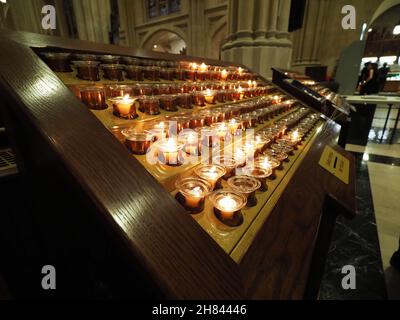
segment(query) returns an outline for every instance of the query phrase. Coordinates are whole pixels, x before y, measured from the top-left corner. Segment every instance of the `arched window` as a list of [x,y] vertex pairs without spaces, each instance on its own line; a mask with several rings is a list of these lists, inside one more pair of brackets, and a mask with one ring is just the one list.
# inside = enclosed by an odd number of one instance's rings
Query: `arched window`
[[168,15],[174,13],[179,12],[181,8],[181,1],[179,0],[148,0],[147,2],[148,16],[150,19]]

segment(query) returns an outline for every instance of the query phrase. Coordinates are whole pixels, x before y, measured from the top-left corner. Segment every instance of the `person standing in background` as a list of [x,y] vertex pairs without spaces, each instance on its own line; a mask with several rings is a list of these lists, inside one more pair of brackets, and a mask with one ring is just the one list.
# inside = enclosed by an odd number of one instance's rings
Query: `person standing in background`
[[379,92],[381,92],[383,91],[386,84],[386,83],[388,76],[389,71],[390,73],[390,69],[387,65],[387,63],[384,63],[382,69],[381,67],[378,71],[378,78]]
[[358,84],[358,91],[360,91],[360,87],[363,82],[368,78],[368,68],[371,63],[372,62],[367,62],[364,64],[364,68],[361,71],[361,73],[359,77]]
[[369,63],[368,68],[367,79],[362,82],[360,86],[359,91],[361,95],[366,95],[377,94],[379,93],[378,74],[378,64],[376,63]]

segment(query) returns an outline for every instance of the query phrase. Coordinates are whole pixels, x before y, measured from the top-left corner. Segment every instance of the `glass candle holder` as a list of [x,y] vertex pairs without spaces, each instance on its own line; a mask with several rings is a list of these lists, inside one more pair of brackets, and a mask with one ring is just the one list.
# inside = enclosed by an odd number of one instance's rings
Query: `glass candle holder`
[[95,110],[103,110],[108,108],[107,104],[106,103],[106,98],[105,89],[101,87],[85,87],[80,90],[81,101],[90,109]]
[[281,141],[282,142],[271,145],[271,149],[278,152],[283,152],[289,155],[289,156],[293,156],[294,154],[294,147],[289,144],[287,144]]
[[217,164],[223,166],[226,170],[226,174],[222,177],[225,179],[227,179],[233,176],[235,173],[236,168],[238,167],[240,163],[233,157],[219,156],[217,156],[213,158],[213,164]]
[[280,161],[277,160],[273,158],[271,158],[267,156],[262,156],[258,158],[257,158],[255,162],[255,164],[258,168],[259,167],[266,169],[270,169],[272,170],[272,174],[270,175],[269,179],[274,180],[276,179],[276,171],[280,166],[281,165]]
[[204,125],[209,126],[210,126],[213,124],[218,122],[218,115],[219,113],[212,110],[204,110],[198,113],[198,114],[203,117],[204,121]]
[[258,180],[254,178],[247,176],[237,176],[229,178],[227,182],[229,187],[233,190],[239,193],[244,195],[247,199],[247,205],[248,207],[252,207],[256,206],[258,201],[257,202],[256,191],[261,188],[261,182]]
[[216,101],[219,103],[225,103],[226,101],[226,91],[224,90],[218,90],[216,93]]
[[139,84],[134,86],[134,95],[137,96],[149,96],[153,95],[153,87],[150,85]]
[[210,126],[213,131],[215,136],[221,141],[229,141],[231,136],[229,128],[226,124],[227,123],[221,122],[223,123],[214,123]]
[[151,134],[147,133],[145,133],[137,132],[132,129],[126,129],[122,131],[122,135],[125,137],[125,144],[127,147],[133,154],[138,155],[145,155],[149,149],[152,143],[154,138]]
[[134,65],[127,65],[124,67],[126,74],[126,78],[131,80],[138,81],[143,81],[144,79],[144,71],[143,67]]
[[165,139],[157,142],[158,158],[162,164],[169,166],[179,166],[183,164],[184,160],[182,152],[185,144],[179,143],[175,139],[169,138],[171,139]]
[[43,55],[47,64],[51,69],[52,70],[56,72],[71,72],[73,71],[70,65],[70,60],[71,54],[67,53],[44,53]]
[[109,80],[116,81],[122,81],[124,80],[123,73],[123,66],[119,64],[104,64],[102,65],[101,65],[103,72],[105,78]]
[[241,124],[241,120],[236,118],[232,119],[230,119],[227,123],[228,129],[229,127],[230,132],[233,136],[237,136],[242,134]]
[[216,100],[216,91],[215,91],[208,89],[207,90],[203,92],[205,100],[207,104],[215,104]]
[[73,63],[77,68],[77,77],[83,80],[92,81],[100,81],[99,66],[100,63],[96,61],[74,61]]
[[120,62],[120,58],[119,56],[107,55],[103,55],[99,57],[102,63],[105,64],[119,64]]
[[216,217],[223,223],[231,227],[236,227],[240,226],[243,222],[243,216],[240,210],[246,206],[247,200],[245,196],[235,191],[227,190],[219,190],[212,193],[209,198],[214,208],[214,212]]
[[198,92],[193,94],[193,102],[195,106],[197,106],[202,107],[206,105],[205,102],[205,98],[204,93],[200,93]]
[[209,182],[212,187],[212,190],[221,188],[220,181],[221,178],[226,174],[226,170],[223,166],[217,165],[202,165],[198,167],[194,169],[194,171],[197,176]]
[[280,163],[280,167],[279,165],[278,170],[282,170],[283,168],[283,163],[288,161],[288,155],[285,153],[281,152],[277,152],[271,149],[268,149],[263,152],[263,155],[267,156],[270,158],[278,160]]
[[168,84],[156,84],[158,85],[153,85],[153,94],[156,95],[163,95],[170,94],[171,92],[171,86]]
[[220,80],[222,81],[226,81],[228,78],[229,72],[225,69],[223,69],[220,73]]
[[216,138],[212,129],[207,127],[202,127],[204,128],[198,128],[194,130],[199,134],[199,135],[201,143],[202,146],[208,148],[214,147],[218,145],[219,144],[219,140]]
[[192,95],[187,93],[182,93],[184,94],[180,94],[176,95],[176,99],[177,103],[178,106],[184,109],[191,109],[193,108],[192,99],[193,101]]
[[133,89],[131,86],[125,85],[113,85],[107,87],[108,95],[106,95],[110,98],[121,97],[127,96],[125,95],[132,96],[133,94]]
[[169,81],[173,81],[175,76],[175,74],[174,69],[168,68],[162,68],[160,71],[160,77],[165,80]]
[[189,125],[190,129],[194,129],[201,128],[204,126],[204,118],[199,115],[191,115],[189,119]]
[[185,81],[187,80],[186,75],[186,70],[184,69],[178,68],[173,71],[175,71],[175,75],[177,79],[177,80],[181,81]]
[[160,97],[159,95],[160,104],[161,108],[166,111],[173,112],[178,111],[178,109],[176,103],[176,98],[175,96],[167,95],[161,95]]
[[186,69],[185,72],[185,77],[187,81],[191,81],[192,82],[196,81],[196,71],[192,69]]
[[[170,117],[168,115],[165,119],[169,121],[169,126],[170,130],[174,130],[175,127],[176,129],[176,133],[178,134],[182,131],[189,128],[189,123],[190,119],[189,116],[174,116]],[[175,133],[170,132],[172,136]]]
[[136,99],[132,98],[127,95],[127,96],[122,97],[118,97],[110,99],[111,102],[113,107],[114,115],[121,118],[126,119],[134,119],[138,117],[136,110],[136,104],[135,106]]
[[266,136],[261,134],[256,134],[255,137],[254,141],[257,147],[258,152],[261,153],[265,151],[271,142],[271,140],[267,137]]
[[201,155],[201,142],[199,138],[199,134],[195,132],[184,132],[179,134],[179,142],[184,144],[184,151],[189,155],[193,156],[197,156]]
[[185,210],[192,214],[198,213],[203,211],[204,207],[205,199],[211,191],[211,187],[207,181],[194,177],[187,178],[178,179],[175,185],[178,192],[176,198],[181,205],[185,208]]
[[148,115],[156,115],[160,114],[160,102],[158,98],[156,97],[141,97],[143,98],[139,98],[139,111],[140,111]]
[[263,168],[259,166],[253,165],[255,166],[248,166],[243,168],[243,174],[249,176],[258,180],[261,184],[260,191],[264,192],[268,191],[267,180],[272,174],[272,169],[269,169]]
[[151,81],[159,81],[160,79],[160,67],[150,66],[149,67],[145,67],[145,71],[144,74],[145,78]]

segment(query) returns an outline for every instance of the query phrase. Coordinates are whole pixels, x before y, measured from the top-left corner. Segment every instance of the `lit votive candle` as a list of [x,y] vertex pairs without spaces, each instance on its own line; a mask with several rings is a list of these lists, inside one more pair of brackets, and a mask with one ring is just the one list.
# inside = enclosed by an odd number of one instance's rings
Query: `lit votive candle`
[[183,143],[184,145],[184,151],[188,154],[192,156],[197,156],[201,154],[201,144],[199,140],[199,134],[195,132],[182,132],[179,136],[179,142]]
[[191,214],[198,213],[204,210],[204,205],[206,196],[210,193],[211,187],[207,181],[194,177],[190,177],[177,180],[176,184],[175,184],[178,191],[176,198],[181,205]]
[[114,111],[114,115],[126,119],[134,119],[138,117],[137,113],[136,112],[136,107],[135,105],[136,99],[132,98],[127,95],[123,97],[118,97],[111,99],[110,100],[113,106]]
[[153,141],[153,137],[150,133],[145,133],[137,132],[131,129],[126,129],[122,131],[122,133],[125,138],[125,144],[132,153],[138,155],[142,155],[146,154],[151,145]]
[[164,164],[170,166],[179,166],[183,164],[183,162],[182,151],[184,146],[182,143],[178,143],[175,139],[169,138],[171,139],[167,139],[157,142],[158,157],[162,164]]
[[217,165],[201,165],[195,169],[195,174],[201,178],[204,179],[209,182],[213,189],[217,188],[217,189],[221,187],[219,184],[220,179],[226,174],[226,170],[223,166]]
[[200,92],[193,94],[193,101],[195,106],[199,106],[201,107],[205,106],[205,97],[204,93]]
[[204,90],[204,95],[206,103],[211,104],[215,104],[216,92],[212,90],[208,89],[205,92]]
[[223,223],[231,227],[235,227],[240,226],[243,222],[243,216],[240,212],[242,208],[246,206],[247,200],[245,196],[238,192],[229,190],[229,191],[220,190],[215,192],[210,195],[210,200],[214,207],[214,212],[217,218]]
[[272,174],[269,177],[269,179],[274,180],[276,179],[276,171],[280,166],[281,162],[273,158],[271,158],[267,156],[263,156],[258,158],[257,158],[255,162],[255,165],[265,169],[270,169],[272,170]]
[[244,195],[247,199],[247,206],[249,207],[253,207],[257,205],[256,191],[260,189],[261,187],[261,182],[258,180],[254,178],[247,176],[237,176],[229,178],[227,182],[229,187],[235,191]]
[[282,170],[283,168],[283,162],[287,162],[288,160],[288,155],[285,153],[281,152],[277,152],[271,149],[268,149],[264,151],[263,155],[267,156],[270,158],[272,158],[278,160],[281,164],[278,168],[278,170]]
[[197,76],[197,80],[200,81],[206,81],[207,74],[208,68],[208,66],[204,63],[203,63],[198,67]]
[[229,129],[231,134],[235,136],[238,135],[240,135],[242,132],[240,128],[241,122],[239,119],[232,119],[228,121],[227,125]]
[[228,71],[225,69],[224,68],[221,72],[221,81],[226,81],[228,77]]
[[221,123],[217,123],[211,124],[211,128],[216,136],[221,141],[225,141],[229,139],[230,135],[230,131],[228,126],[223,122]]

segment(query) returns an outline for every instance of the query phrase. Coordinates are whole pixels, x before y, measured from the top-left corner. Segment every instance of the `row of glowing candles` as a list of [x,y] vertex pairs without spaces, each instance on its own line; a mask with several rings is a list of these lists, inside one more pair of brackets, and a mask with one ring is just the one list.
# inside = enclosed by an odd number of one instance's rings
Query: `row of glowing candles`
[[195,81],[195,79],[206,80],[204,79],[225,81],[228,80],[251,80],[257,77],[241,67],[227,67],[212,65],[200,64],[193,62],[179,61],[181,62],[171,61],[150,60],[131,57],[123,57],[110,55],[76,54],[48,52],[42,54],[51,69],[57,72],[73,72],[70,66],[71,62],[78,68],[78,77],[88,80],[98,80],[92,77],[98,74],[98,70],[100,63],[105,72],[105,76],[109,78],[121,78],[116,73],[125,69],[128,78],[135,80],[143,80],[143,76],[152,80],[158,80],[164,71],[168,75],[163,77],[171,81],[170,77],[182,80],[188,80]]
[[[146,154],[153,143],[157,142],[157,145],[162,147],[161,140],[178,136],[179,145],[183,144],[182,148],[188,155],[201,155],[204,146],[211,146],[221,142],[228,142],[239,135],[241,136],[242,132],[257,126],[294,107],[294,100],[288,100],[281,104],[272,104],[274,100],[269,100],[265,98],[260,98],[253,101],[239,104],[204,110],[194,113],[181,114],[175,116],[165,117],[165,121],[160,121],[152,124],[148,123],[149,127],[145,128],[140,126],[141,130],[139,130],[135,127],[126,129],[122,131],[127,146],[133,154],[140,155]],[[173,163],[166,161],[167,166]],[[176,165],[181,162],[177,161]]]
[[[283,170],[283,163],[290,160],[289,158],[302,142],[318,121],[318,115],[313,114],[308,116],[289,131],[279,125],[274,126],[260,132],[259,136],[268,136],[272,143],[258,152],[254,159],[249,161],[250,157],[238,154],[242,152],[248,152],[249,148],[245,147],[231,156],[219,156],[213,159],[213,164],[201,165],[194,169],[194,176],[179,179],[175,184],[178,192],[177,199],[186,210],[193,214],[203,211],[206,198],[209,197],[215,212],[225,222],[233,219],[242,208],[256,206],[258,201],[256,196],[257,192],[266,192],[268,188],[268,181],[277,179],[276,170]],[[228,189],[224,190],[220,181],[225,179]]]
[[94,110],[103,110],[109,108],[105,100],[109,99],[113,106],[116,115],[122,118],[132,119],[137,117],[137,111],[135,107],[137,100],[141,105],[144,100],[148,108],[139,109],[139,111],[149,115],[155,115],[160,113],[160,108],[172,112],[177,111],[178,106],[185,109],[191,109],[195,106],[203,107],[207,104],[225,103],[231,101],[235,102],[248,98],[258,97],[267,94],[270,88],[264,86],[260,86],[256,83],[250,83],[244,86],[233,84],[219,86],[215,84],[200,83],[194,87],[183,85],[175,88],[174,86],[168,85],[145,86],[141,85],[132,86],[126,85],[117,85],[102,87],[94,87],[90,86],[77,88],[80,89],[76,93],[88,108]]

